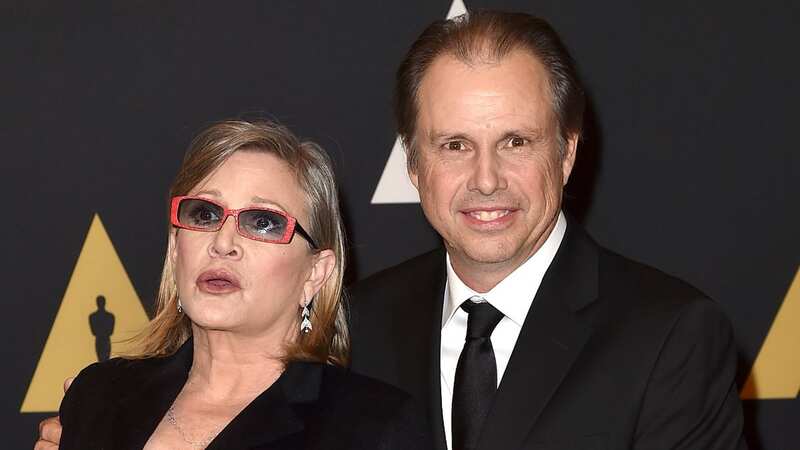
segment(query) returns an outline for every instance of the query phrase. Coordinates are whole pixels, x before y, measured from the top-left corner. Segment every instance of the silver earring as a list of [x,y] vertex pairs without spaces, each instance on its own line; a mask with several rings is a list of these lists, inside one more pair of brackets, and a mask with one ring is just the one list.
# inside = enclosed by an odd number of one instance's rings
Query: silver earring
[[182,304],[180,299],[178,296],[177,303],[177,311],[178,313],[182,313],[183,311]]
[[310,319],[310,315],[309,306],[308,304],[303,307],[301,314],[302,321],[301,322],[300,329],[302,334],[307,334],[311,332],[313,328]]

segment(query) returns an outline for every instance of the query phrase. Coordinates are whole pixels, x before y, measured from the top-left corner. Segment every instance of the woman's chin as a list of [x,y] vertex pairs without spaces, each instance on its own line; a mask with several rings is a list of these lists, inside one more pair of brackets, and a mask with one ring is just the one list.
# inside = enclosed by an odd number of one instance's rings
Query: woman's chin
[[200,328],[208,330],[233,330],[237,328],[237,325],[241,325],[242,321],[231,311],[220,310],[215,308],[201,308],[203,310],[187,312],[187,314],[194,325]]

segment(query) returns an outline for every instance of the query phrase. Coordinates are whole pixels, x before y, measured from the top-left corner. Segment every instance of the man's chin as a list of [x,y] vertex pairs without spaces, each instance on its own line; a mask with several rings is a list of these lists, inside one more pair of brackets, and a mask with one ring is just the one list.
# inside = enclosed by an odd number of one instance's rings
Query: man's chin
[[[493,245],[481,245],[468,247],[459,252],[451,252],[451,258],[462,258],[463,262],[473,265],[502,265],[514,260],[517,253],[516,248],[509,248],[508,246],[498,245],[496,243]],[[489,244],[488,242],[483,244]]]

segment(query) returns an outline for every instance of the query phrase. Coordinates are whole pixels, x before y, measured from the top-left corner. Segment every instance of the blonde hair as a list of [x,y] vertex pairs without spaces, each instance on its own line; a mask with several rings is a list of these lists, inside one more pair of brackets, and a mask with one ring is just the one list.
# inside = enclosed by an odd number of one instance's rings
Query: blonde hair
[[[194,138],[189,147],[169,193],[169,198],[186,194],[237,151],[249,151],[269,153],[283,160],[294,172],[306,198],[309,223],[303,224],[320,249],[331,249],[335,256],[335,266],[331,275],[314,298],[311,318],[314,329],[308,333],[298,333],[297,339],[287,345],[284,361],[313,361],[346,366],[349,362],[349,335],[342,301],[345,260],[345,238],[332,162],[323,149],[313,142],[300,140],[286,127],[270,121],[227,120],[213,124]],[[172,249],[168,247],[156,301],[155,315],[146,329],[132,340],[137,352],[126,356],[133,359],[168,356],[174,353],[191,335],[191,321],[177,310],[178,295],[173,264],[169,256]]]

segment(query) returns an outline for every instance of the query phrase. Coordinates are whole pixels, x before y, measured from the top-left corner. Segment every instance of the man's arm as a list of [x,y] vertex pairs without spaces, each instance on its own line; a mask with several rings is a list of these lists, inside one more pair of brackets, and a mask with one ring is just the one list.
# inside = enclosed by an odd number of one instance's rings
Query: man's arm
[[649,381],[638,423],[634,445],[634,449],[685,449],[726,450],[747,448],[743,435],[742,409],[735,381],[737,359],[735,343],[730,323],[716,304],[708,299],[689,303],[678,317],[662,347]]
[[[39,439],[35,442],[34,450],[57,450],[60,442],[62,427],[58,415],[44,420],[39,424]],[[64,381],[64,392],[66,392],[75,377],[71,377]]]
[[50,417],[39,423],[39,439],[35,442],[34,450],[57,450],[60,440],[61,430],[62,428],[58,416]]

